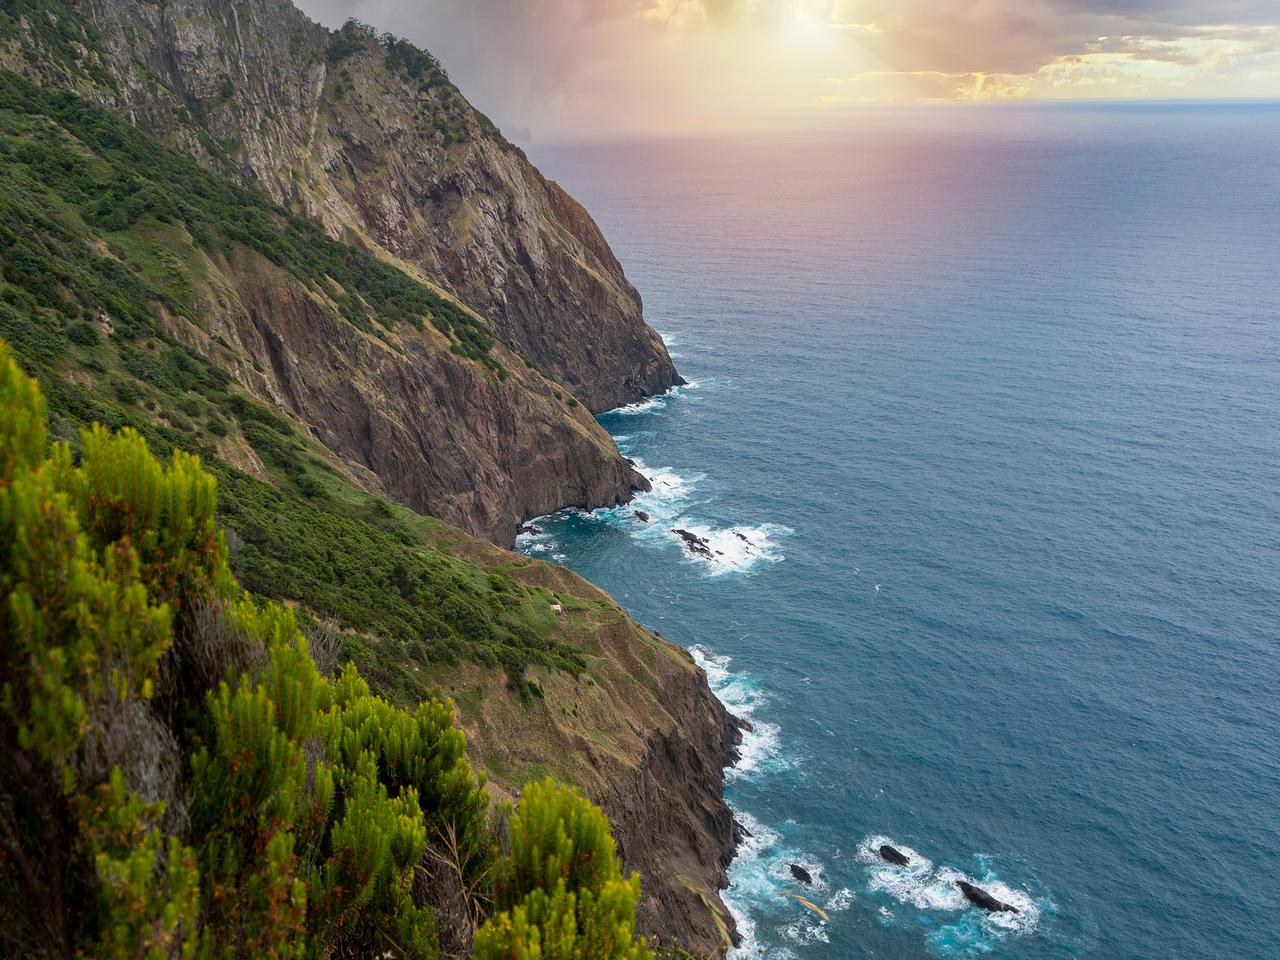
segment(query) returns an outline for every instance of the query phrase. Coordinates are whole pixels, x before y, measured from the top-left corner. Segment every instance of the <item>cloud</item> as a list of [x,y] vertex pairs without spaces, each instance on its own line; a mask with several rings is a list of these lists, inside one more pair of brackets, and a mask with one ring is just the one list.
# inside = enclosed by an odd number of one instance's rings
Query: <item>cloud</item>
[[502,124],[532,128],[536,135],[596,136],[797,125],[838,103],[874,99],[988,99],[1008,97],[1280,95],[1280,8],[1271,0],[848,0],[297,0],[306,12],[333,26],[350,15],[423,44],[439,57],[470,99]]

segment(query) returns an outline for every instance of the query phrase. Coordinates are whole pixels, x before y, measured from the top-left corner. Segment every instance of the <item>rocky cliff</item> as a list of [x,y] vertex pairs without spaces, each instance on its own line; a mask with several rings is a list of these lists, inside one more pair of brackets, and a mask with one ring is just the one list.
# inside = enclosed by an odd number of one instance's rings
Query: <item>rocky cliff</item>
[[93,35],[59,58],[32,25],[11,44],[7,58],[45,81],[67,85],[149,127],[204,161],[257,185],[278,201],[319,221],[335,237],[352,236],[419,267],[423,275],[481,314],[502,337],[596,413],[664,390],[680,381],[660,339],[642,319],[641,301],[589,214],[557,185],[547,180],[458,91],[430,55],[353,23],[335,34],[311,22],[286,0],[72,0],[65,4]]
[[196,287],[198,323],[176,315],[161,314],[168,332],[226,368],[253,394],[292,415],[310,435],[330,449],[350,476],[364,488],[497,542],[512,543],[521,521],[569,505],[584,507],[613,504],[629,498],[632,489],[648,484],[618,454],[613,441],[584,409],[501,344],[494,344],[490,353],[503,375],[451,351],[449,338],[429,324],[419,329],[404,324],[374,336],[345,322],[329,303],[254,252],[240,248],[226,258],[190,252],[208,285]]
[[[277,0],[12,0],[0,5],[0,332],[49,387],[55,435],[70,439],[91,420],[133,426],[159,446],[199,450],[218,473],[239,574],[253,592],[289,603],[340,632],[347,651],[387,693],[411,701],[438,688],[454,696],[474,754],[502,794],[548,772],[580,785],[609,812],[625,863],[643,874],[642,931],[714,956],[724,952],[733,924],[718,896],[734,846],[733,819],[720,791],[739,733],[687,656],[636,625],[604,595],[566,571],[518,557],[467,535],[508,542],[521,519],[561,506],[616,503],[642,483],[589,412],[669,386],[676,378],[659,338],[642,323],[637,299],[589,217],[470,109],[425,54],[357,28],[330,35]],[[129,118],[136,126],[49,88],[70,89]],[[256,190],[235,189],[225,177],[256,187],[310,219],[290,215]],[[416,515],[355,489],[412,506]],[[38,90],[3,69],[40,81]]]
[[486,544],[452,536],[444,547],[489,570],[503,569],[523,584],[552,591],[565,609],[555,628],[561,637],[589,652],[589,669],[578,677],[542,667],[528,671],[542,695],[533,704],[520,699],[495,671],[472,664],[423,666],[424,676],[455,700],[473,759],[488,771],[498,792],[511,795],[525,782],[549,774],[582,787],[607,813],[625,866],[641,872],[644,894],[638,913],[640,932],[663,944],[678,945],[695,953],[721,957],[730,945],[735,924],[716,892],[727,886],[727,870],[737,843],[733,816],[722,796],[723,768],[735,761],[741,727],[708,689],[705,676],[684,650],[657,637],[630,620],[606,594],[563,568],[523,558],[516,560]]
[[[315,283],[290,287],[252,258],[242,264],[202,254],[192,313],[171,331],[218,363],[230,363],[244,386],[307,424],[363,486],[483,536],[510,543],[521,520],[564,506],[610,506],[644,485],[588,414],[666,388],[678,379],[659,337],[642,320],[638,298],[590,217],[469,106],[428,54],[355,25],[333,35],[281,0],[21,0],[15,13],[0,12],[0,64],[47,85],[69,88],[154,132],[220,174],[246,183],[319,223],[330,236],[371,252],[439,292],[459,299],[501,339],[503,377],[459,360],[448,339],[398,330],[393,337],[350,328]],[[148,238],[185,248],[189,236]],[[233,356],[210,347],[218,336]]]

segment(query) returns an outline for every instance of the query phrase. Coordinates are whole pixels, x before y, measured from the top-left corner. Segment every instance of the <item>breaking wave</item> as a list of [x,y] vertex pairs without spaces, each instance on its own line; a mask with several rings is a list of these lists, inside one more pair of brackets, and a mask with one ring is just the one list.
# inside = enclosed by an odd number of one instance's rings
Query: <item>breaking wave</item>
[[[767,825],[731,802],[742,836],[729,872],[729,886],[722,897],[737,927],[739,942],[728,954],[728,960],[758,960],[763,955],[772,960],[790,960],[798,955],[793,948],[829,941],[830,916],[849,909],[855,901],[852,891],[829,880],[827,866],[807,851],[788,843],[782,829]],[[737,764],[725,771],[728,781],[751,780],[791,767],[792,761],[782,753],[778,727],[760,719],[756,713],[768,700],[752,676],[730,670],[731,659],[696,645],[690,649],[695,661],[706,673],[710,687],[731,714],[750,723],[753,729],[744,731]],[[792,863],[810,875],[811,884],[801,884],[791,872]],[[767,925],[774,935],[765,946],[762,925]]]
[[664,392],[608,411],[602,416],[633,416],[641,414],[657,412],[665,409],[670,401],[700,387],[700,382],[693,380],[686,380],[683,384],[672,386]]
[[[1051,903],[1001,881],[982,857],[977,860],[981,868],[976,875],[946,865],[938,866],[909,846],[884,836],[873,835],[864,839],[857,849],[857,859],[866,869],[868,890],[915,912],[914,920],[929,927],[925,940],[933,951],[946,956],[970,956],[990,952],[1001,940],[1034,932]],[[961,880],[976,885],[1000,900],[1015,907],[1019,912],[990,913],[970,904],[955,883]],[[905,866],[890,864],[879,855],[879,848],[887,843],[905,855],[911,861]],[[892,926],[902,918],[891,903],[882,907],[879,914],[882,922]]]

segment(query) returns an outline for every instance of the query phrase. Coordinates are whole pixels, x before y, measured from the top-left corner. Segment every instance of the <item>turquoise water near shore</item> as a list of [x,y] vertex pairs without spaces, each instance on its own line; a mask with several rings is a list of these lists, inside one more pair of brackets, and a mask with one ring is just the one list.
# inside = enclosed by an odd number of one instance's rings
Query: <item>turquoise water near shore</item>
[[[696,651],[724,702],[755,724],[726,792],[749,832],[725,891],[744,938],[737,957],[1271,958],[1280,948],[1280,108],[1259,106],[1012,109],[874,120],[855,137],[781,141],[681,141],[539,148],[533,158],[596,215],[690,385],[600,419],[656,487],[628,508],[548,517],[520,549],[570,566],[608,590],[641,621]],[[990,916],[967,906],[953,882],[968,877],[1021,910]],[[908,852],[913,863],[896,869],[874,855],[881,841]],[[710,558],[687,552],[674,528],[705,538]],[[791,862],[814,875],[812,888],[791,878]]]

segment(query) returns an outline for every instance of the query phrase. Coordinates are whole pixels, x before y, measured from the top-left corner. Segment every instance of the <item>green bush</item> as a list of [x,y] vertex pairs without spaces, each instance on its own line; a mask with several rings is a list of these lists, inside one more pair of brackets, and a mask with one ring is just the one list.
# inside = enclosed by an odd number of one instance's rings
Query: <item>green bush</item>
[[[13,73],[0,72],[0,258],[5,280],[30,292],[36,304],[57,311],[74,307],[64,294],[67,279],[83,281],[98,294],[81,305],[106,311],[127,338],[150,326],[148,306],[157,300],[181,314],[190,291],[180,280],[166,293],[132,276],[129,260],[142,255],[141,248],[119,249],[120,258],[96,257],[76,243],[78,226],[56,212],[71,209],[93,230],[110,235],[125,233],[141,223],[180,224],[203,251],[223,255],[238,243],[250,248],[331,301],[345,321],[366,332],[404,322],[419,327],[427,320],[451,338],[454,351],[499,373],[503,368],[491,354],[494,336],[464,308],[364,250],[330,239],[318,225],[281,209],[261,193],[219,178],[149,133],[72,95],[38,87]],[[110,295],[102,281],[131,286],[127,296]]]
[[498,863],[495,881],[495,905],[499,912],[477,933],[473,958],[482,960],[652,960],[652,950],[634,936],[635,910],[640,890],[637,874],[624,880],[606,817],[575,790],[547,780],[527,786],[509,827],[509,852]]
[[[14,957],[192,958],[439,957],[434,915],[419,880],[439,870],[451,870],[470,917],[484,911],[493,896],[500,911],[476,937],[476,955],[638,960],[651,955],[632,935],[639,879],[623,880],[604,816],[575,792],[548,782],[530,786],[510,824],[510,852],[496,860],[484,781],[470,768],[451,703],[432,700],[405,711],[373,693],[351,664],[333,681],[320,674],[291,610],[244,595],[230,574],[226,540],[216,521],[216,482],[197,458],[176,450],[165,466],[136,431],[84,430],[76,458],[67,442],[48,444],[43,396],[0,343],[0,745],[0,949]],[[177,783],[144,771],[153,758],[171,758]],[[489,583],[502,593],[514,586],[498,576]]]
[[[231,233],[252,228],[272,257],[320,290],[340,284],[355,322],[366,323],[373,304],[388,324],[398,312],[424,311],[455,338],[455,349],[503,372],[487,354],[487,335],[466,312],[368,254],[332,241],[303,220],[294,222],[259,195],[223,182],[133,127],[69,95],[37,89],[0,71],[0,331],[21,361],[44,381],[59,434],[77,448],[79,428],[98,421],[113,429],[132,427],[159,454],[182,448],[201,453],[229,496],[222,501],[220,519],[238,534],[237,574],[246,588],[262,596],[301,602],[312,612],[385,642],[352,641],[348,649],[382,691],[398,691],[407,703],[421,692],[403,672],[402,643],[425,659],[502,665],[518,690],[526,667],[534,663],[578,673],[586,666],[580,651],[553,639],[543,621],[547,600],[529,589],[499,595],[473,566],[424,545],[422,531],[402,510],[375,516],[372,497],[353,498],[290,420],[233,390],[229,375],[155,328],[151,304],[181,314],[185,309],[174,282],[161,289],[153,241],[138,242],[156,216],[177,220],[215,254]],[[72,339],[61,308],[110,317],[112,333],[95,348],[93,361],[107,376],[78,381],[65,375]],[[216,460],[215,439],[232,432],[231,417],[272,476],[264,483]],[[105,233],[95,218],[147,198],[163,197],[123,233]],[[105,243],[115,255],[96,254]]]

